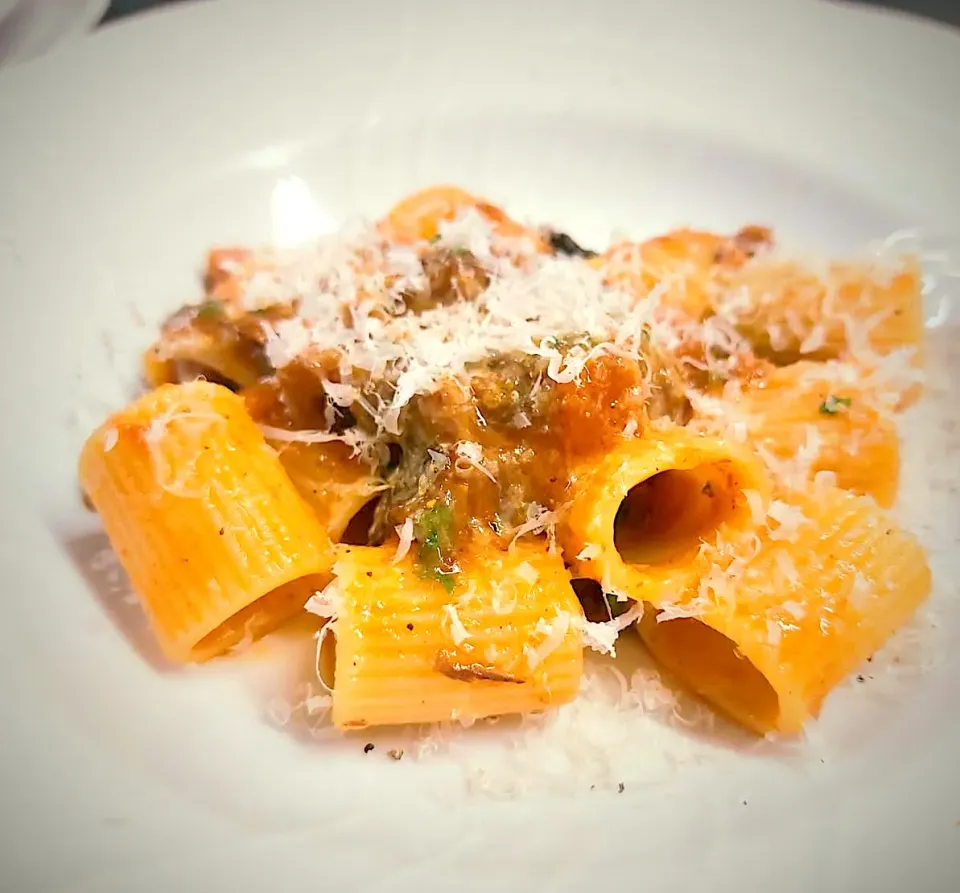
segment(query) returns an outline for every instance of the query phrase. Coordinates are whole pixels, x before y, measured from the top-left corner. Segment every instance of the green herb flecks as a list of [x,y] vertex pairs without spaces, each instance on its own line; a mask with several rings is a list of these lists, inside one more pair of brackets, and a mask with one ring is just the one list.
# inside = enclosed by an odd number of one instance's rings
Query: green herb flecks
[[555,349],[563,352],[567,352],[577,347],[588,351],[601,342],[587,331],[581,331],[546,337],[541,342],[541,346],[550,349]]
[[414,537],[419,545],[418,552],[420,574],[424,578],[440,583],[447,592],[451,593],[455,586],[455,576],[460,570],[453,557],[454,539],[454,514],[449,504],[439,503],[421,512],[414,521]]
[[620,600],[615,593],[603,593],[612,619],[618,617],[626,612],[631,607],[632,602],[628,600]]
[[216,300],[210,300],[198,305],[195,316],[196,320],[200,322],[211,322],[219,320],[224,317],[226,312],[222,301]]
[[834,415],[851,406],[852,400],[853,399],[834,395],[830,395],[819,405],[819,413],[827,415]]

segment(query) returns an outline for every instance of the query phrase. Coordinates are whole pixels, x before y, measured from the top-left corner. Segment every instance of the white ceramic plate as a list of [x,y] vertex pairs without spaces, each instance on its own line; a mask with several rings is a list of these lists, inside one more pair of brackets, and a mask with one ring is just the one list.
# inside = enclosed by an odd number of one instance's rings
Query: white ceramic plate
[[[933,609],[891,647],[902,668],[835,692],[806,744],[749,751],[735,734],[692,735],[650,718],[631,726],[610,775],[553,778],[536,751],[515,750],[497,729],[460,738],[451,754],[394,762],[384,756],[390,733],[365,757],[362,738],[315,742],[298,725],[275,727],[276,701],[306,673],[309,643],[292,632],[250,660],[178,674],[158,661],[138,614],[98,555],[104,543],[76,498],[75,456],[86,432],[129,394],[153,321],[197,293],[195,270],[209,243],[268,239],[271,189],[282,177],[302,177],[327,215],[374,214],[415,186],[449,179],[487,193],[521,215],[563,224],[585,240],[605,241],[614,227],[639,235],[686,222],[719,229],[768,220],[790,247],[843,253],[908,226],[939,250],[960,250],[960,132],[952,98],[960,76],[960,38],[913,21],[796,0],[550,4],[427,2],[304,3],[209,3],[148,16],[0,76],[0,292],[3,296],[3,622],[0,626],[4,879],[16,890],[160,891],[510,889],[574,890],[613,883],[659,890],[947,890],[960,881],[958,667],[958,400],[942,396],[911,421],[904,508],[930,546],[938,584]],[[934,379],[960,378],[956,320],[930,333]],[[525,777],[532,791],[510,800],[465,794],[465,768],[496,788]]]

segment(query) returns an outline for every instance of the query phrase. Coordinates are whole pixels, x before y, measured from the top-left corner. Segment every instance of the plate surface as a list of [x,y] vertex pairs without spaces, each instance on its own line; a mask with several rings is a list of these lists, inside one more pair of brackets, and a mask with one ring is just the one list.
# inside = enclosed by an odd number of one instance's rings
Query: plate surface
[[[792,0],[615,4],[403,3],[205,3],[152,14],[0,75],[0,291],[5,301],[2,578],[7,615],[1,629],[5,881],[16,890],[305,890],[342,884],[359,891],[437,888],[574,890],[608,879],[660,889],[769,890],[947,890],[960,882],[957,682],[960,646],[960,424],[947,385],[960,378],[957,315],[929,333],[933,397],[909,418],[902,512],[930,547],[938,587],[929,611],[892,644],[874,678],[836,692],[806,741],[790,748],[752,747],[727,729],[705,735],[669,726],[657,712],[620,728],[616,759],[573,775],[546,764],[539,742],[499,728],[455,736],[435,754],[394,762],[383,754],[392,742],[416,750],[403,732],[378,734],[374,754],[362,754],[363,738],[317,741],[297,717],[280,726],[312,659],[308,635],[294,629],[237,663],[177,673],[161,662],[76,493],[75,458],[83,437],[135,387],[138,357],[159,317],[197,294],[196,268],[208,244],[271,238],[271,196],[278,180],[302,179],[326,220],[376,214],[414,187],[448,179],[487,194],[520,216],[560,224],[585,242],[605,243],[614,228],[638,236],[684,222],[718,229],[769,221],[789,249],[843,254],[902,230],[918,230],[942,281],[928,295],[931,318],[951,288],[947,256],[960,257],[960,130],[952,96],[960,77],[960,37],[906,19]],[[592,748],[601,727],[585,710],[575,731]]]
[[[41,55],[63,42],[75,40],[91,30],[102,17],[110,0],[71,0],[67,3],[56,0],[20,0],[16,2],[0,1],[0,64],[6,65],[25,61]],[[8,17],[3,17],[9,6],[11,10]]]

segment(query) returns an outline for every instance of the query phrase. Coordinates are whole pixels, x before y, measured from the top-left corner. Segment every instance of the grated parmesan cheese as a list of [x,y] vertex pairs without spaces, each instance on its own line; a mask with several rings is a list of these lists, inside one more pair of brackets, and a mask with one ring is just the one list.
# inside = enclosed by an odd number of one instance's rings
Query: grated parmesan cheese
[[412,517],[407,517],[401,525],[395,527],[399,540],[395,554],[392,560],[392,564],[397,564],[404,559],[409,552],[414,538],[414,527]]
[[799,507],[774,498],[770,503],[768,510],[768,517],[775,521],[778,526],[770,531],[770,540],[777,541],[797,541],[799,528],[809,520]]
[[602,553],[602,549],[599,545],[592,543],[586,543],[577,555],[577,560],[586,561],[592,560],[599,557]]
[[483,461],[482,448],[479,443],[468,441],[459,441],[454,448],[457,458],[454,467],[461,472],[471,468],[475,469],[496,484],[496,478]]
[[455,645],[459,646],[471,636],[463,624],[455,605],[448,604],[443,606],[443,610],[447,617],[449,622],[451,636]]
[[752,489],[744,489],[742,492],[748,504],[754,524],[759,525],[763,524],[767,516],[767,510],[761,493]]
[[539,572],[529,561],[523,561],[516,567],[515,572],[518,577],[532,586],[536,583],[539,578]]
[[526,512],[527,520],[513,531],[513,535],[510,543],[511,547],[520,537],[530,533],[535,534],[547,531],[553,543],[555,539],[555,526],[559,519],[558,514],[537,503],[531,503],[527,508]]
[[558,611],[554,619],[549,622],[542,618],[539,619],[535,628],[535,632],[543,636],[541,643],[535,647],[524,645],[524,653],[527,659],[528,666],[532,670],[538,666],[561,645],[572,622],[572,616],[567,611]]

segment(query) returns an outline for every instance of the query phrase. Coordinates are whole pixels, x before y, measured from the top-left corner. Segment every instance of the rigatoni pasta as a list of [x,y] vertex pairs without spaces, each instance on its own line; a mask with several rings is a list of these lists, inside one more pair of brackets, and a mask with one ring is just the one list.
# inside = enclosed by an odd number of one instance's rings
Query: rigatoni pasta
[[422,576],[411,556],[396,561],[394,547],[340,547],[336,570],[336,663],[332,718],[338,728],[352,728],[409,722],[421,723],[455,720],[468,722],[484,717],[541,710],[571,701],[579,689],[583,660],[580,626],[582,614],[560,554],[551,554],[542,543],[518,543],[516,549],[503,551],[481,544],[462,560],[460,590],[453,594]]
[[761,353],[768,353],[786,361],[841,358],[863,346],[882,356],[905,347],[921,353],[923,326],[920,266],[911,259],[899,266],[833,263],[820,272],[790,261],[765,261],[743,267],[733,276],[718,303]]
[[[895,418],[881,398],[859,378],[856,368],[847,363],[803,361],[776,369],[745,386],[734,388],[716,417],[725,428],[734,422],[742,425],[752,445],[770,461],[786,465],[795,464],[798,472],[811,480],[820,472],[831,472],[839,486],[857,493],[873,496],[881,506],[890,507],[896,495],[900,468],[899,438]],[[710,431],[711,425],[705,421],[700,425]]]
[[377,220],[298,249],[218,247],[207,255],[203,300],[169,316],[143,362],[151,392],[116,414],[87,441],[79,474],[169,656],[201,660],[283,621],[306,604],[323,615],[321,658],[333,656],[332,721],[340,729],[491,717],[559,708],[580,694],[586,646],[612,654],[618,636],[638,619],[640,636],[659,663],[723,713],[758,733],[794,734],[819,711],[823,698],[910,617],[932,585],[922,549],[883,512],[897,497],[900,457],[896,414],[921,394],[922,272],[915,257],[812,267],[775,256],[773,230],[754,224],[729,235],[685,228],[593,252],[556,229],[527,225],[460,186],[439,185],[411,194]]
[[87,441],[80,459],[80,482],[100,516],[122,564],[141,599],[163,650],[174,661],[202,660],[225,651],[245,638],[256,638],[300,611],[313,592],[327,583],[333,561],[330,541],[285,475],[277,457],[245,411],[242,400],[219,385],[200,382],[160,387],[110,418]]
[[870,500],[828,485],[808,494],[794,494],[773,513],[782,519],[759,527],[756,535],[741,535],[699,558],[700,585],[674,601],[650,605],[641,622],[641,635],[656,658],[691,687],[737,721],[758,732],[797,733],[808,719],[816,716],[827,693],[877,650],[896,628],[906,621],[930,592],[931,576],[922,548]]
[[356,459],[346,444],[334,440],[312,443],[297,441],[295,432],[288,440],[287,415],[277,404],[278,394],[275,388],[261,385],[246,389],[243,393],[247,409],[255,421],[264,426],[268,440],[276,449],[284,469],[303,499],[310,507],[333,542],[341,542],[353,523],[356,535],[350,539],[364,539],[373,515],[363,511],[382,489],[382,481],[372,470],[369,464]]
[[694,558],[702,544],[752,524],[751,498],[763,500],[771,489],[765,468],[743,448],[678,427],[658,429],[657,434],[629,441],[580,474],[557,530],[575,576],[595,579],[609,592],[617,592],[636,601],[656,601],[673,596],[695,582]]

